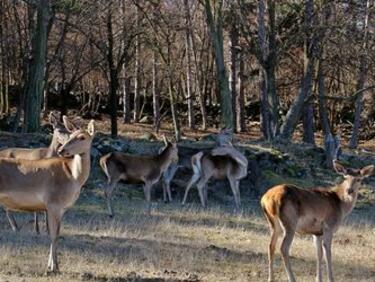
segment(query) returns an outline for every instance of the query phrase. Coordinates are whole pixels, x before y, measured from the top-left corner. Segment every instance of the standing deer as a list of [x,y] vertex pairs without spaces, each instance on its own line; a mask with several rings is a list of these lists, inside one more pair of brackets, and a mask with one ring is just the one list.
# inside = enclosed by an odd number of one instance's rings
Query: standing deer
[[239,181],[247,176],[247,170],[248,162],[246,158],[229,143],[229,145],[218,147],[207,153],[200,152],[192,156],[191,161],[193,170],[193,174],[187,186],[182,203],[184,205],[186,201],[188,193],[192,186],[196,183],[200,198],[201,203],[204,208],[207,204],[207,191],[206,184],[211,177],[213,177],[218,180],[227,178],[230,184],[235,200],[236,208],[239,209],[241,203],[240,198]]
[[148,206],[148,212],[150,212],[151,206],[151,189],[154,184],[159,181],[162,174],[167,170],[171,163],[178,161],[178,151],[177,144],[169,142],[164,137],[165,146],[164,150],[157,155],[149,156],[130,155],[119,152],[114,152],[107,154],[100,158],[100,165],[102,169],[107,177],[107,185],[105,189],[105,195],[107,199],[107,204],[110,218],[114,216],[114,215],[111,203],[111,197],[114,189],[119,181],[122,180],[128,184],[143,184],[144,193]]
[[363,179],[372,175],[374,171],[374,166],[372,165],[359,169],[346,168],[335,161],[333,164],[335,171],[344,177],[344,181],[337,185],[328,189],[321,188],[303,189],[292,185],[284,184],[276,186],[268,190],[261,199],[261,205],[270,227],[271,235],[271,239],[268,250],[269,262],[269,281],[274,281],[273,263],[275,248],[279,235],[283,236],[282,244],[280,249],[289,281],[295,281],[291,266],[289,259],[289,250],[296,232],[304,234],[309,234],[313,235],[314,240],[317,251],[317,260],[316,281],[322,281],[322,250],[324,249],[325,258],[327,265],[327,273],[329,281],[333,281],[331,253],[332,236],[336,232],[343,220],[353,209],[357,200],[358,192]]
[[[65,126],[71,127],[74,126],[66,119],[67,124],[64,126],[63,124],[59,122],[57,117],[51,112],[49,116],[49,122],[53,128],[53,136],[49,147],[43,148],[36,148],[32,149],[26,148],[8,148],[0,151],[0,158],[15,158],[20,159],[35,160],[47,158],[57,157],[57,150],[60,145],[67,141],[69,137],[69,133]],[[17,231],[18,229],[16,222],[12,214],[5,210],[10,224],[13,231]],[[39,234],[38,213],[35,213],[34,227],[35,231]]]
[[77,130],[72,132],[68,140],[58,149],[58,154],[62,157],[48,159],[32,160],[0,158],[0,204],[9,210],[34,212],[39,211],[46,211],[48,216],[49,232],[51,243],[48,265],[49,270],[53,272],[58,271],[57,248],[57,240],[59,235],[61,222],[63,216],[67,209],[75,203],[79,196],[82,187],[89,177],[90,167],[90,150],[92,141],[94,134],[94,120],[89,123],[87,130]]

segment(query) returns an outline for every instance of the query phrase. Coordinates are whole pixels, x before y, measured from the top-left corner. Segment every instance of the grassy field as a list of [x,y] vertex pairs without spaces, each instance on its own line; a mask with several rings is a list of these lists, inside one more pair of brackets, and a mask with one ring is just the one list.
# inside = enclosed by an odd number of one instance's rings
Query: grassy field
[[[154,195],[154,202],[151,215],[147,215],[141,187],[120,187],[116,192],[114,203],[116,215],[113,220],[108,217],[101,184],[104,179],[97,166],[93,167],[89,181],[85,186],[77,203],[64,216],[58,248],[61,274],[53,275],[46,273],[49,248],[49,238],[44,231],[40,236],[33,233],[32,214],[20,213],[16,215],[17,221],[22,228],[17,234],[11,231],[4,212],[0,208],[0,281],[115,281],[119,282],[132,281],[164,282],[191,281],[267,281],[267,248],[269,240],[268,226],[259,208],[259,196],[255,193],[242,193],[243,211],[239,214],[233,213],[233,200],[228,187],[221,185],[228,191],[215,194],[209,191],[209,207],[205,209],[200,208],[196,190],[192,190],[186,207],[179,205],[183,192],[180,187],[175,187],[177,194],[172,204],[161,203],[160,195]],[[334,237],[333,250],[333,268],[336,281],[375,281],[375,177],[372,177],[361,192],[360,201],[355,209]],[[334,173],[319,169],[319,162],[314,163],[315,153],[307,158],[305,147],[290,149],[290,157],[293,161],[286,171],[289,175],[279,175],[272,168],[262,171],[262,180],[274,184],[286,181],[305,186],[334,183],[336,177]],[[315,281],[315,251],[311,237],[301,237],[297,236],[292,247],[292,265],[298,281]],[[279,252],[277,252],[275,267],[277,281],[287,281]],[[295,172],[305,167],[306,176],[300,177]],[[242,192],[248,188],[243,183]],[[353,165],[352,158],[348,164]]]
[[[197,198],[190,200],[195,203],[182,207],[176,202],[172,204],[154,203],[151,216],[146,214],[141,190],[133,190],[131,201],[124,187],[117,194],[115,201],[116,218],[110,220],[106,214],[106,208],[101,189],[96,187],[95,183],[91,183],[83,192],[78,202],[65,216],[59,243],[59,252],[61,273],[53,276],[46,274],[46,267],[49,244],[48,236],[44,233],[38,236],[32,232],[32,215],[22,214],[17,215],[18,222],[23,226],[20,232],[14,233],[10,230],[4,212],[0,215],[0,281],[200,281],[267,281],[267,262],[268,226],[259,210],[258,199],[243,199],[244,211],[240,214],[232,214],[232,207],[221,206],[211,202],[209,208],[205,210],[196,205]],[[375,240],[374,205],[355,210],[335,236],[333,247],[334,274],[337,281],[375,281]],[[315,251],[310,237],[296,237],[292,251],[292,261],[298,281],[313,281],[315,272]],[[276,277],[279,282],[287,280],[279,254],[276,260]]]

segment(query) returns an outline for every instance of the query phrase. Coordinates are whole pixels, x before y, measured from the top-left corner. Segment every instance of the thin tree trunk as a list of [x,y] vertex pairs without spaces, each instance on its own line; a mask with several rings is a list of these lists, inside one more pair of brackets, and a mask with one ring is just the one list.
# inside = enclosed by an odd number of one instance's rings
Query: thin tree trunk
[[27,86],[25,109],[25,115],[24,124],[27,132],[34,132],[39,130],[40,124],[40,117],[42,105],[41,103],[43,92],[43,84],[46,60],[47,36],[47,27],[50,15],[50,5],[49,0],[40,0],[37,9],[37,25],[33,40],[32,57],[32,61]]
[[318,85],[319,105],[319,113],[320,121],[322,128],[324,137],[325,135],[331,134],[331,130],[329,120],[327,109],[325,94],[325,87],[324,76],[322,66],[322,60],[321,58],[318,62],[318,68],[317,75]]
[[268,50],[266,38],[265,17],[266,6],[265,5],[265,0],[259,0],[258,3],[257,21],[258,25],[258,44],[260,52],[258,59],[260,67],[259,78],[260,100],[261,105],[260,107],[261,115],[260,113],[261,130],[263,134],[264,138],[268,140],[272,138],[271,130],[270,117],[270,107],[268,99],[268,88],[266,68],[264,67],[268,58]]
[[[134,113],[133,118],[135,123],[139,121],[140,113],[140,67],[140,61],[139,63],[140,57],[140,40],[139,35],[137,35],[135,41],[135,63],[134,84]],[[140,26],[139,19],[139,12],[137,6],[136,9],[136,24],[138,28]]]
[[221,0],[216,1],[215,9],[216,11],[216,17],[214,18],[211,5],[209,0],[205,0],[205,7],[207,22],[210,31],[211,39],[214,48],[215,54],[216,69],[217,75],[217,80],[219,84],[220,99],[221,117],[220,123],[222,128],[233,129],[233,114],[231,96],[227,74],[225,67],[224,61],[223,42],[223,31],[222,27],[223,23],[222,11],[223,1]]
[[244,65],[243,54],[242,49],[239,56],[239,70],[237,87],[236,104],[236,108],[235,112],[237,116],[236,119],[237,123],[236,127],[238,132],[244,132],[246,129],[245,121],[244,98]]
[[157,55],[155,50],[153,50],[152,72],[152,86],[153,106],[153,113],[154,117],[153,122],[154,129],[156,130],[159,123],[160,117],[160,93],[158,89],[157,82],[158,77],[157,72]]
[[130,91],[129,86],[130,82],[128,76],[127,78],[127,73],[125,67],[123,69],[123,74],[124,76],[122,88],[123,96],[123,123],[128,124],[126,123],[130,123],[131,118],[130,111]]
[[[236,133],[238,129],[237,126],[237,95],[238,91],[237,87],[238,73],[239,53],[238,49],[239,47],[239,35],[238,28],[236,24],[234,19],[234,15],[232,15],[232,20],[229,38],[230,36],[230,47],[231,57],[230,76],[229,81],[231,93],[232,101],[232,109],[233,113],[235,113],[233,117],[234,126],[234,130]],[[234,13],[232,10],[232,14]]]
[[114,48],[112,22],[112,12],[110,8],[107,17],[107,35],[108,45],[107,60],[109,71],[109,91],[108,108],[110,113],[111,123],[111,134],[112,138],[117,138],[117,99],[118,79],[118,75],[117,70],[114,63],[114,59],[113,48]]
[[195,128],[194,111],[194,95],[192,89],[192,82],[191,49],[191,44],[192,46],[191,39],[192,33],[191,31],[190,12],[188,0],[184,0],[185,13],[186,21],[186,33],[185,37],[186,53],[186,92],[188,107],[188,124],[189,128],[193,129]]
[[299,93],[295,101],[290,108],[287,114],[284,122],[281,127],[280,136],[283,139],[291,139],[296,126],[301,116],[303,109],[305,105],[305,100],[311,95],[312,81],[314,67],[316,56],[316,49],[318,38],[315,34],[311,34],[313,27],[314,20],[313,16],[314,10],[314,0],[306,0],[305,5],[305,25],[307,42],[305,50],[304,69],[304,76],[303,76]]
[[[359,60],[359,66],[357,82],[356,89],[358,91],[364,88],[365,83],[367,78],[368,69],[368,65],[367,60],[368,60],[367,51],[368,24],[369,12],[370,1],[367,0],[366,4],[366,8],[364,22],[364,32],[362,48]],[[355,103],[355,111],[354,118],[353,129],[349,144],[349,147],[353,149],[357,148],[358,144],[359,136],[359,131],[361,124],[361,116],[363,108],[363,91],[357,97]]]

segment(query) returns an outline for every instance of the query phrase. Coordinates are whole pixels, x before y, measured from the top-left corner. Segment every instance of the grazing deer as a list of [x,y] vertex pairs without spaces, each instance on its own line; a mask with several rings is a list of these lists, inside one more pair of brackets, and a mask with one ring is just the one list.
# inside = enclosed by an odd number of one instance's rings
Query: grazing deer
[[211,177],[213,177],[218,180],[227,178],[230,184],[235,200],[236,208],[239,209],[241,203],[240,198],[239,181],[247,176],[247,170],[248,162],[246,158],[229,143],[229,145],[218,147],[207,153],[200,152],[192,156],[191,163],[193,170],[193,175],[188,183],[182,203],[184,205],[186,201],[188,193],[192,186],[196,183],[201,203],[204,208],[207,204],[207,191],[206,184]]
[[335,161],[333,165],[336,172],[344,176],[343,182],[329,189],[319,188],[309,189],[309,190],[286,184],[276,186],[268,190],[261,199],[261,205],[265,215],[269,223],[271,232],[271,239],[268,250],[269,260],[269,281],[273,281],[274,277],[273,272],[273,263],[275,248],[279,236],[283,234],[283,239],[280,249],[289,281],[295,281],[291,266],[289,259],[289,250],[296,232],[304,234],[309,234],[313,235],[314,240],[317,251],[317,266],[316,281],[322,281],[322,248],[324,250],[327,267],[328,280],[333,281],[331,254],[331,247],[333,234],[335,233],[345,217],[351,212],[355,205],[362,179],[368,177],[373,174],[374,170],[373,165],[358,169],[345,168]]
[[[12,158],[32,160],[36,160],[40,159],[56,157],[57,155],[57,150],[60,145],[67,141],[69,137],[69,133],[65,126],[74,126],[68,121],[66,122],[70,124],[62,125],[57,118],[52,111],[49,116],[49,122],[53,128],[53,136],[49,147],[43,148],[36,148],[32,149],[26,148],[8,148],[0,151],[0,158]],[[6,210],[6,213],[10,224],[13,231],[17,231],[18,229],[16,222],[12,214]],[[39,234],[38,213],[35,213],[34,227],[35,231]]]
[[82,187],[89,177],[90,167],[90,150],[94,132],[94,120],[89,123],[87,131],[83,130],[77,130],[71,133],[69,138],[58,150],[58,154],[62,157],[37,160],[12,159],[6,158],[0,158],[0,204],[4,206],[7,210],[32,212],[39,211],[46,211],[48,216],[49,232],[51,243],[48,265],[49,270],[54,272],[58,271],[57,248],[57,241],[59,234],[61,221],[65,211],[73,205],[78,198]]
[[178,151],[177,144],[169,142],[164,137],[165,146],[164,150],[157,155],[149,156],[130,155],[119,152],[114,152],[107,154],[100,158],[100,165],[102,169],[107,177],[107,185],[105,189],[105,195],[107,199],[107,204],[110,218],[114,216],[114,215],[111,203],[111,197],[116,184],[121,180],[128,184],[143,184],[143,187],[146,200],[148,204],[148,210],[150,213],[151,205],[151,189],[154,184],[159,181],[160,177],[167,169],[171,163],[178,161]]

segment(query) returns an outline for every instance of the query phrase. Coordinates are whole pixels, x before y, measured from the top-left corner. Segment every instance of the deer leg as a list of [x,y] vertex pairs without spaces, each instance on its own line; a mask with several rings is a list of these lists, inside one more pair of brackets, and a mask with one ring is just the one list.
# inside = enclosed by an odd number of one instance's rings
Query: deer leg
[[45,217],[46,231],[49,236],[49,229],[48,218],[47,211],[44,212]]
[[37,234],[39,235],[40,233],[39,226],[38,213],[36,212],[34,212],[34,229],[36,233]]
[[59,270],[57,256],[57,242],[60,230],[60,226],[63,213],[60,210],[56,209],[50,209],[49,211],[48,209],[48,214],[49,230],[51,241],[50,251],[48,263],[48,270],[52,272],[58,272]]
[[268,250],[269,268],[269,274],[268,281],[274,281],[273,261],[274,259],[275,250],[278,239],[280,235],[279,231],[276,229],[272,229],[271,240],[269,244]]
[[333,235],[329,232],[323,234],[323,248],[325,256],[327,267],[327,272],[328,280],[329,282],[333,282],[332,264],[331,253],[332,236]]
[[201,178],[197,184],[197,188],[199,193],[201,203],[203,207],[206,207],[207,205],[207,201],[205,193],[207,193],[203,190],[207,189],[205,187],[208,180],[206,177],[205,178]]
[[172,202],[172,197],[170,187],[170,182],[169,180],[166,184],[166,189],[168,196],[169,203],[170,202]]
[[147,211],[150,216],[151,212],[151,189],[152,185],[149,183],[145,183],[144,188],[143,186],[146,202],[147,200]]
[[281,252],[285,268],[288,278],[289,282],[295,282],[295,278],[293,274],[290,262],[289,251],[294,238],[295,230],[295,224],[286,219],[283,220],[281,217],[282,225],[282,226],[284,230],[284,235],[280,250]]
[[105,189],[105,196],[107,200],[107,206],[110,219],[111,218],[115,217],[114,216],[113,208],[112,207],[111,200],[112,194],[115,188],[118,181],[119,180],[114,181],[110,180],[107,185]]
[[6,215],[7,217],[12,230],[15,232],[19,230],[16,222],[12,213],[7,210],[4,211],[6,211]]
[[162,184],[163,190],[163,199],[164,203],[167,203],[167,195],[166,188],[167,190],[166,186],[166,182],[163,178]]
[[316,282],[321,282],[323,281],[322,276],[322,253],[323,255],[322,246],[322,237],[320,236],[313,235],[313,238],[315,245],[317,253],[316,252],[317,257],[316,274]]
[[240,208],[240,204],[241,206],[240,200],[239,183],[240,182],[236,180],[231,178],[228,178],[234,197],[236,208],[238,211]]
[[182,205],[186,205],[185,204],[189,191],[193,185],[197,182],[200,177],[200,174],[195,172],[194,173],[189,182],[186,188],[184,196],[182,203]]

